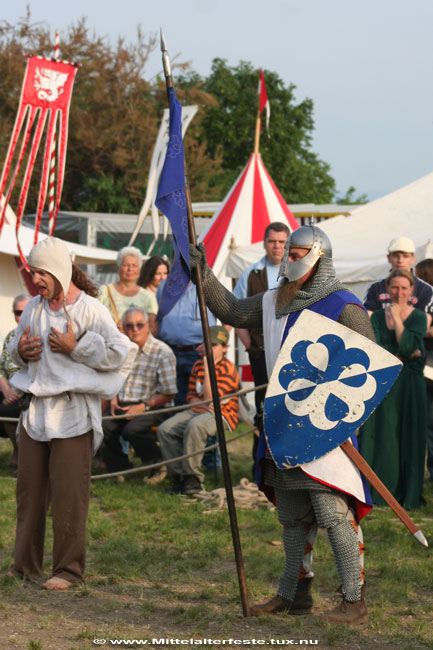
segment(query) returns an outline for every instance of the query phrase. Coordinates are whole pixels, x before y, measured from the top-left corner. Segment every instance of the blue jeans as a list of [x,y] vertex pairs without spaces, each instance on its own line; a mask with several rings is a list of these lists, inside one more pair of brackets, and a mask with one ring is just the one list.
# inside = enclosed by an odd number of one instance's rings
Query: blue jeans
[[177,382],[178,392],[174,401],[176,406],[179,405],[186,404],[186,399],[191,371],[194,364],[200,357],[195,350],[179,350],[172,348],[176,358],[176,364]]

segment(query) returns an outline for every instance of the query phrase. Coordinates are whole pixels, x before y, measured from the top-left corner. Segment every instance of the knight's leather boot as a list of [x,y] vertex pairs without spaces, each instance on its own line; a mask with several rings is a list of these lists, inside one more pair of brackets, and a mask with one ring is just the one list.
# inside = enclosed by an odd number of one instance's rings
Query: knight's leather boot
[[293,601],[289,611],[289,615],[303,615],[311,613],[313,605],[313,599],[311,593],[311,588],[314,577],[304,577],[298,581],[297,587]]
[[355,625],[367,622],[368,618],[368,613],[364,598],[365,598],[365,582],[361,589],[361,597],[359,601],[351,602],[345,600],[344,595],[342,602],[332,610],[323,616],[323,619],[329,623],[334,624],[339,624],[344,623],[348,625]]
[[286,612],[290,609],[292,602],[285,599],[277,595],[269,601],[263,604],[259,605],[255,605],[250,608],[250,612],[252,616],[262,616],[260,615],[271,613]]

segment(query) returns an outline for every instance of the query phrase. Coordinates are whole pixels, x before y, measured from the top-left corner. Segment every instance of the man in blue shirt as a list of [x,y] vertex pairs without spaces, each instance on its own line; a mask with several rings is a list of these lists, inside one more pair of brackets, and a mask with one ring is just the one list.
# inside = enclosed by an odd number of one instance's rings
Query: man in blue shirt
[[[190,282],[183,295],[169,313],[165,315],[159,324],[158,333],[158,338],[162,340],[169,345],[175,354],[178,392],[175,398],[175,405],[185,404],[190,374],[194,363],[201,358],[195,348],[203,342],[202,326],[195,285]],[[209,326],[216,325],[216,319],[208,309]],[[164,283],[161,283],[157,293],[158,300]]]
[[[265,256],[245,270],[239,279],[233,292],[237,299],[245,298],[277,287],[280,265],[284,254],[285,244],[290,232],[288,226],[281,222],[273,222],[266,227],[264,234],[264,240]],[[268,379],[265,360],[263,340],[263,331],[259,329],[250,330],[237,328],[236,332],[247,350],[254,379],[255,387],[267,383]],[[265,394],[265,389],[255,392],[255,403],[256,409],[255,424],[260,432],[262,426],[263,401]],[[252,455],[255,462],[258,437],[254,435]]]

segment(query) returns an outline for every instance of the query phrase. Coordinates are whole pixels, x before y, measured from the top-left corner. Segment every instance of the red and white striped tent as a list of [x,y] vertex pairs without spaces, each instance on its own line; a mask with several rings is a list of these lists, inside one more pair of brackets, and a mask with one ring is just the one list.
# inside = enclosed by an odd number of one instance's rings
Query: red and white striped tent
[[231,279],[226,275],[225,271],[228,258],[233,247],[245,246],[263,241],[264,229],[272,222],[279,221],[287,224],[291,232],[299,226],[268,172],[259,153],[252,153],[247,164],[222,203],[220,208],[214,215],[207,229],[201,234],[200,239],[205,245],[208,263],[212,268],[215,274],[224,285],[231,289]]

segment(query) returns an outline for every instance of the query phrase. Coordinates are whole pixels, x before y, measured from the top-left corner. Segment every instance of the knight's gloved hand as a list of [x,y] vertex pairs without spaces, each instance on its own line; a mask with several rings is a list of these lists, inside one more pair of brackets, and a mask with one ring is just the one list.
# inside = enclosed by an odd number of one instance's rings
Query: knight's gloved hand
[[200,243],[196,246],[189,244],[190,263],[191,271],[199,265],[202,271],[203,279],[204,279],[208,268],[206,256],[206,252],[205,247],[203,243]]

